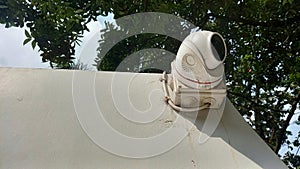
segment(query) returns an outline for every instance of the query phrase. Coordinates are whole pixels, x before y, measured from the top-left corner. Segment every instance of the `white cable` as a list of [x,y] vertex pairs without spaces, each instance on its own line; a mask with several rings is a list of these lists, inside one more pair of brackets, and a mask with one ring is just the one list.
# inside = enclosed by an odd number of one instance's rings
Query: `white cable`
[[195,108],[183,108],[175,105],[172,101],[168,93],[166,83],[167,85],[167,76],[165,70],[163,73],[163,78],[162,76],[161,80],[163,83],[163,89],[165,96],[166,102],[175,110],[181,112],[193,112],[202,110],[210,107],[210,105],[211,104],[207,103],[202,106]]

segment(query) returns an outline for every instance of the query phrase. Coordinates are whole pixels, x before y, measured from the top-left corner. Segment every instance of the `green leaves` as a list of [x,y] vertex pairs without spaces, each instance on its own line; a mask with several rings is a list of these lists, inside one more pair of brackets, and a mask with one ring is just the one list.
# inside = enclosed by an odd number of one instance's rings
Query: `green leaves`
[[35,40],[33,40],[31,44],[32,44],[32,48],[35,49],[36,45],[37,44]]
[[23,42],[23,46],[24,45],[31,41],[33,39],[29,38],[27,40],[26,38]]
[[284,5],[288,3],[291,4],[293,4],[294,0],[283,0],[282,3]]
[[26,30],[25,29],[25,34],[27,38],[31,38],[31,37],[30,33]]
[[32,40],[32,38],[29,32],[25,29],[25,32],[26,38],[23,42],[23,45],[25,45]]
[[26,38],[23,42],[23,45],[25,45],[31,41],[32,41],[31,44],[32,48],[35,49],[35,48],[37,44],[38,43],[34,40],[32,40],[32,37],[29,32],[25,29],[25,34]]

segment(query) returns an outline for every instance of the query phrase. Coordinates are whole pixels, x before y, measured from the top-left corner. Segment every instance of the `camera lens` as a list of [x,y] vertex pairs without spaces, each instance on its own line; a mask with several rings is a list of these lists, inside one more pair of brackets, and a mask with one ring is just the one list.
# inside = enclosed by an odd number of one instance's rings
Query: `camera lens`
[[221,36],[215,34],[215,35],[212,36],[211,41],[211,46],[213,53],[215,57],[218,61],[223,61],[225,57],[226,54],[224,41],[223,41],[222,37],[219,37]]

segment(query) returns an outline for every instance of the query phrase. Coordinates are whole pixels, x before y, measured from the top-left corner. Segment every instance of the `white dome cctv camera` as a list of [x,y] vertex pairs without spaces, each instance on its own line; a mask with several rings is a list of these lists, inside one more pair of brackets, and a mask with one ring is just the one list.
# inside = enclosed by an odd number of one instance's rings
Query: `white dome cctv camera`
[[224,67],[223,63],[226,57],[227,49],[224,41],[221,35],[215,32],[205,31],[199,31],[189,35],[182,43],[179,49],[175,60],[172,66],[172,72],[176,78],[185,85],[194,88],[204,88],[208,89],[213,88],[220,84],[223,79],[224,75]]
[[221,35],[215,32],[205,31],[199,31],[189,35],[189,36],[184,39],[178,51],[176,58],[171,64],[172,68],[171,74],[172,78],[168,81],[165,90],[167,90],[170,95],[166,94],[166,98],[170,101],[170,105],[175,105],[171,107],[179,107],[178,110],[183,108],[186,111],[192,110],[190,111],[200,110],[203,108],[219,108],[226,96],[226,92],[224,71],[224,67],[223,63],[226,57],[227,50],[226,45]]

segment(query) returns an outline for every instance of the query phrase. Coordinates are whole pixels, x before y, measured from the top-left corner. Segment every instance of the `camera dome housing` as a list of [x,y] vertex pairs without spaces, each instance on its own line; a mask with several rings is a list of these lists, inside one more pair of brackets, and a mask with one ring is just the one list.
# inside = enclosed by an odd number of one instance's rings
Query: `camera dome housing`
[[189,35],[182,43],[178,51],[176,58],[171,65],[172,69],[170,78],[167,83],[167,87],[164,87],[167,99],[170,105],[175,104],[171,107],[179,106],[175,109],[187,111],[186,112],[198,110],[205,108],[219,109],[223,104],[226,97],[226,89],[224,71],[224,61],[226,58],[227,49],[224,41],[221,35],[215,32],[205,31],[199,31]]
[[208,89],[213,88],[220,84],[224,77],[224,67],[223,63],[226,58],[227,48],[226,50],[226,45],[221,35],[215,32],[205,31],[199,31],[189,35],[182,43],[179,49],[175,60],[172,64],[172,72],[178,80],[187,86],[198,89],[203,88]]

